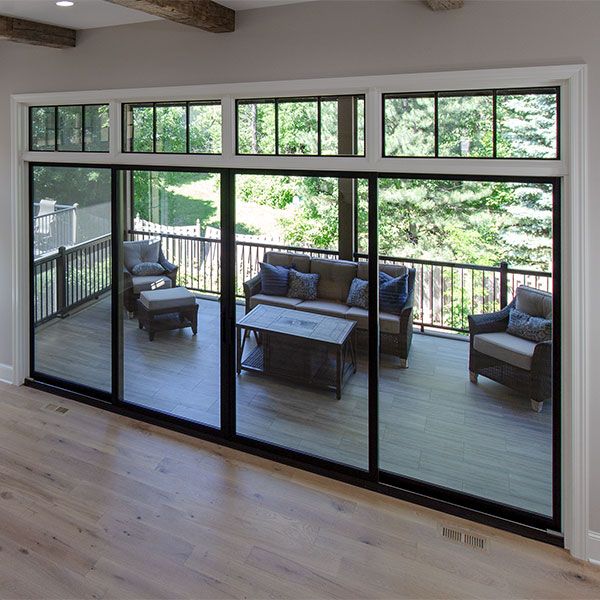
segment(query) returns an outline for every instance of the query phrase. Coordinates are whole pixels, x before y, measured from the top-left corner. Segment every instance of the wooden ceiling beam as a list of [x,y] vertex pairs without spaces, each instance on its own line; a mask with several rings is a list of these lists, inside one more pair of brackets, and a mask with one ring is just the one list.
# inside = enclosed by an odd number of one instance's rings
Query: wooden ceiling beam
[[464,6],[464,0],[426,0],[427,4],[431,10],[436,11],[449,10],[461,8]]
[[155,16],[215,33],[231,32],[235,31],[235,11],[212,0],[105,0],[107,1],[128,8],[142,11]]
[[5,16],[0,16],[0,40],[7,40],[15,42],[58,48],[76,47],[76,31],[72,29],[64,28],[32,21]]

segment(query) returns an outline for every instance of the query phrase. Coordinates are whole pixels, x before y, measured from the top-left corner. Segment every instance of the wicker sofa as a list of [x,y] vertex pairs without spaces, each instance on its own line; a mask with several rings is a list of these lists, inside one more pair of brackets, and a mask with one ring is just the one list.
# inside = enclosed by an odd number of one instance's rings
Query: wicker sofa
[[517,337],[507,332],[510,311],[514,308],[529,315],[552,320],[552,294],[525,286],[520,286],[517,290],[515,299],[507,306],[498,312],[469,316],[470,349],[469,366],[471,383],[477,383],[479,374],[524,394],[530,399],[532,409],[538,413],[542,410],[544,401],[550,399],[552,394],[552,341],[534,342]]
[[[261,281],[260,274],[245,282],[244,289],[247,312],[260,304],[270,305],[349,319],[357,321],[359,344],[366,342],[368,327],[368,311],[358,307],[349,307],[346,302],[351,283],[354,278],[368,280],[368,263],[315,258],[302,254],[276,252],[272,251],[265,253],[264,262],[277,266],[292,266],[299,271],[320,274],[317,300],[309,301],[283,296],[266,295],[261,292]],[[381,264],[380,269],[395,278],[409,272],[409,297],[400,315],[380,312],[381,351],[398,357],[402,368],[408,367],[408,357],[412,339],[413,327],[413,307],[415,270],[402,266]]]

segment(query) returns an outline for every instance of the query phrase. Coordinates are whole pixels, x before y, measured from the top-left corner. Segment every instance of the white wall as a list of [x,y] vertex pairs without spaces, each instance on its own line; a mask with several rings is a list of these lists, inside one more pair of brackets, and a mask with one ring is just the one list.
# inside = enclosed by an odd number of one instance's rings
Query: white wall
[[[600,137],[592,133],[600,131],[600,48],[598,33],[600,22],[600,2],[571,0],[469,1],[458,11],[433,13],[418,1],[377,0],[355,1],[337,0],[239,12],[236,33],[216,35],[161,21],[81,32],[76,49],[56,50],[0,42],[0,207],[4,216],[0,219],[0,278],[0,314],[10,315],[10,213],[9,95],[19,93],[288,79],[578,63],[588,63],[589,69],[591,211],[589,215],[591,238],[589,283],[591,299],[600,297],[600,280],[595,274],[595,260],[600,254],[600,236],[593,234],[600,225],[600,209],[596,192],[600,187]],[[600,389],[600,370],[592,369],[600,357],[600,313],[591,309],[590,324],[591,389],[594,397],[590,418],[591,431],[600,426],[600,404],[594,391]],[[592,462],[590,484],[590,529],[600,532],[600,470]],[[4,317],[0,332],[0,378],[3,365],[12,365],[9,319]],[[591,456],[600,456],[600,437],[592,438]],[[598,536],[596,558],[600,559],[600,540]]]

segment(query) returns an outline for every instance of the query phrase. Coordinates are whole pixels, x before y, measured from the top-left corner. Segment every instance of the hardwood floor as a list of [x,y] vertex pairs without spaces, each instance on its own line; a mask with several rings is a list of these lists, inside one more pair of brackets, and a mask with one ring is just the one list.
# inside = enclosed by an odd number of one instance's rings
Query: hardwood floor
[[[547,515],[551,514],[552,474],[551,406],[548,402],[542,413],[531,412],[528,399],[483,377],[477,386],[468,382],[468,344],[463,341],[415,334],[408,369],[399,369],[394,358],[382,354],[380,388],[380,462],[385,470]],[[237,379],[237,417],[239,433],[361,468],[368,468],[367,360],[362,355],[357,373],[350,379],[339,402],[334,393],[243,373]],[[219,304],[200,300],[199,335],[194,338],[189,330],[160,333],[152,343],[145,332],[139,330],[136,319],[124,322],[125,398],[129,401],[209,425],[219,426]],[[40,329],[36,335],[36,359],[38,370],[104,389],[110,381],[110,306],[106,299],[76,314]]]
[[[97,599],[206,598],[600,598],[600,570],[571,558],[566,551],[475,524],[205,442],[180,435],[32,389],[0,385],[0,597],[8,599],[38,599],[93,598]],[[467,529],[485,538],[488,546],[483,552],[441,538],[439,524]]]

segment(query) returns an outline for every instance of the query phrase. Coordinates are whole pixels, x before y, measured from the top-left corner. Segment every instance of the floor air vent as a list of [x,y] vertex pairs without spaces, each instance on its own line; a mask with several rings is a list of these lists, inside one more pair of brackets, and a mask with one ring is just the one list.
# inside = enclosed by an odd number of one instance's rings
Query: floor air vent
[[46,410],[50,410],[56,412],[60,414],[65,414],[69,409],[65,407],[56,405],[54,404],[47,404],[45,407]]
[[456,543],[483,551],[487,550],[488,542],[486,538],[461,529],[442,525],[440,528],[440,533],[442,537]]

